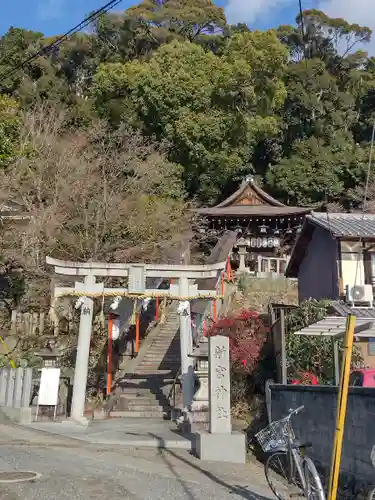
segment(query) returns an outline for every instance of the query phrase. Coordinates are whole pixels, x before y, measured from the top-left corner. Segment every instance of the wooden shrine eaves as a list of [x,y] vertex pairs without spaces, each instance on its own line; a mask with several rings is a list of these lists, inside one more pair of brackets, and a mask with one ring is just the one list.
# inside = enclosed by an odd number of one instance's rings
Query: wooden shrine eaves
[[234,218],[249,217],[249,216],[262,218],[263,217],[292,217],[301,216],[310,213],[311,209],[308,208],[284,206],[280,207],[275,207],[263,205],[252,206],[248,205],[242,205],[216,208],[218,207],[196,209],[195,212],[200,215],[210,217],[230,217]]

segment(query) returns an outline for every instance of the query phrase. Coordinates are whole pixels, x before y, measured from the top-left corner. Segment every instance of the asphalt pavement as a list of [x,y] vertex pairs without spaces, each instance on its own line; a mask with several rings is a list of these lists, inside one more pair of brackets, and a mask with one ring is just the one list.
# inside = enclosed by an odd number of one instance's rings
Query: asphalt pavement
[[[207,500],[215,499],[232,500],[244,499],[261,500],[272,498],[264,478],[262,467],[254,461],[243,466],[203,462],[195,458],[186,450],[140,449],[114,449],[110,446],[100,446],[60,436],[54,436],[18,426],[0,424],[0,500],[79,500],[83,499],[140,500],[156,500],[160,499]],[[17,482],[16,472],[34,472],[39,475],[34,481]],[[3,479],[12,481],[4,484]]]

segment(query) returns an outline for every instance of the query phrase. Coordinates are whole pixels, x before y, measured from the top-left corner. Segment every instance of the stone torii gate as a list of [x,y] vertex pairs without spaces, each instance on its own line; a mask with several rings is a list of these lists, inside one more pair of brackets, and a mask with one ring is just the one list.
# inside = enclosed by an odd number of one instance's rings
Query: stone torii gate
[[[223,298],[216,290],[198,290],[198,285],[194,283],[199,279],[214,278],[219,279],[226,267],[226,262],[210,265],[180,265],[113,263],[91,262],[83,263],[59,260],[47,257],[45,262],[49,265],[54,266],[56,274],[71,276],[83,277],[84,281],[76,282],[74,288],[54,286],[54,300],[63,296],[73,296],[81,298],[81,312],[74,377],[71,419],[78,422],[85,423],[84,413],[88,368],[90,344],[93,316],[93,298],[112,297],[127,297],[138,299],[164,297],[180,301],[180,330],[181,370],[184,412],[188,413],[194,396],[194,360],[190,356],[193,348],[190,315],[190,300],[199,299],[219,300]],[[152,289],[147,289],[146,278],[159,278],[173,280],[177,280],[178,284],[172,284],[168,290]],[[105,288],[103,283],[97,283],[96,278],[123,277],[128,278],[127,288]]]

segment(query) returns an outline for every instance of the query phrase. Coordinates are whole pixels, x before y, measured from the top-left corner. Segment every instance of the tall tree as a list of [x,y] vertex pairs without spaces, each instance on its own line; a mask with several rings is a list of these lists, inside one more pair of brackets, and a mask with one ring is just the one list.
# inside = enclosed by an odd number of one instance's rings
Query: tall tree
[[322,11],[315,9],[303,11],[302,15],[299,14],[296,19],[296,26],[284,25],[280,26],[277,31],[280,40],[290,48],[292,59],[299,62],[302,58],[320,58],[328,65],[334,66],[338,64],[354,51],[355,47],[361,44],[366,44],[371,40],[372,30],[365,26],[360,26],[357,24],[351,24],[341,18],[332,18],[328,16]]
[[211,35],[223,30],[226,24],[226,19],[223,9],[215,5],[212,0],[144,0],[140,5],[128,9],[127,13],[130,17],[135,18],[146,23],[153,34],[161,39],[168,39],[171,32],[182,39],[187,39],[191,41],[196,41],[201,35]]
[[362,147],[354,142],[350,133],[341,133],[337,132],[333,138],[329,140],[312,136],[306,140],[296,141],[293,145],[291,155],[283,158],[278,164],[270,167],[267,176],[269,184],[280,197],[293,205],[319,207],[328,202],[337,202],[346,208],[350,208],[350,203],[356,199],[355,194],[348,191],[359,184],[363,184],[365,180],[368,161],[368,147]]
[[198,192],[205,201],[216,196],[228,180],[252,170],[251,157],[254,145],[259,138],[278,134],[278,119],[272,114],[283,105],[285,90],[281,78],[287,55],[285,48],[280,44],[273,32],[236,34],[222,56],[218,57],[195,44],[175,42],[161,47],[147,63],[134,62],[124,65],[102,65],[95,78],[94,92],[99,111],[108,115],[115,107],[117,115],[122,102],[121,120],[131,120],[133,125],[141,124],[144,132],[169,142],[170,158],[185,166],[185,179],[190,195]]
[[287,89],[287,98],[285,102],[283,117],[286,124],[286,153],[291,144],[295,141],[313,136],[328,140],[335,135],[338,130],[350,130],[357,116],[355,108],[356,103],[355,98],[351,93],[340,91],[335,77],[329,74],[322,61],[315,59],[288,66],[285,76],[285,81]]

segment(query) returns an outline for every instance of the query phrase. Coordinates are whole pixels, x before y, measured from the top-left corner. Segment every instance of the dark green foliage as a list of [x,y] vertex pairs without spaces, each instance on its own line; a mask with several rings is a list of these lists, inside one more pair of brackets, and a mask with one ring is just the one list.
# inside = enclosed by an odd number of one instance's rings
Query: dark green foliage
[[[332,338],[325,336],[317,335],[313,336],[295,335],[294,333],[326,317],[328,313],[329,301],[318,301],[310,299],[304,302],[297,308],[291,311],[286,318],[287,334],[286,343],[288,370],[288,376],[291,378],[297,377],[306,372],[311,373],[318,377],[320,383],[332,383],[334,379],[334,364]],[[355,345],[353,349],[352,364],[355,366],[362,363],[363,361],[359,348]],[[342,346],[342,339],[340,339],[340,350]]]
[[[217,7],[212,0],[145,0],[124,12],[106,14],[96,21],[89,33],[76,34],[54,51],[47,52],[18,71],[8,75],[13,67],[54,40],[39,33],[11,27],[0,40],[0,73],[3,89],[14,101],[0,96],[0,166],[7,166],[15,157],[19,148],[19,116],[16,111],[18,104],[23,110],[46,103],[64,111],[67,130],[85,130],[99,117],[106,120],[116,132],[125,127],[161,143],[169,161],[180,164],[184,183],[190,198],[205,203],[213,203],[224,196],[226,186],[235,186],[246,174],[255,173],[262,178],[265,188],[274,193],[284,202],[317,207],[323,202],[337,203],[346,208],[358,202],[352,195],[363,186],[375,113],[375,62],[364,51],[373,34],[369,28],[328,17],[324,12],[312,8],[297,16],[295,26],[284,25],[267,32],[251,32],[245,24],[228,25],[222,8]],[[302,20],[306,37],[301,36]]]

